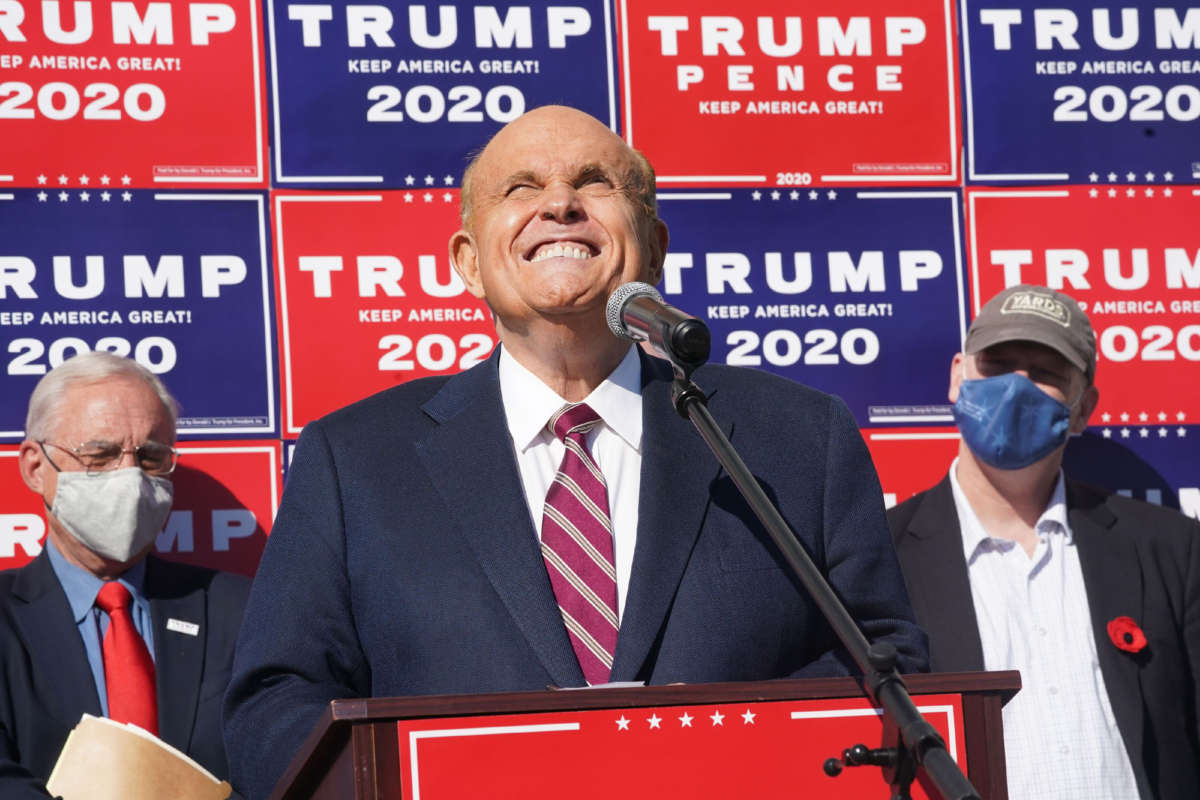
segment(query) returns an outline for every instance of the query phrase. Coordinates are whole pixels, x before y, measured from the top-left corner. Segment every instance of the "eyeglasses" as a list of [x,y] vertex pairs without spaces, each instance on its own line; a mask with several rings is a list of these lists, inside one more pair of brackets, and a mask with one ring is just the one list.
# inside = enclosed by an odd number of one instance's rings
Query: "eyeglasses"
[[47,445],[66,452],[82,465],[89,476],[118,468],[126,453],[132,453],[138,466],[148,474],[158,476],[170,474],[175,468],[179,454],[175,448],[153,441],[149,441],[135,448],[127,449],[116,443],[101,441],[93,441],[82,443],[72,448],[44,441],[40,441],[40,445],[52,465],[58,467],[44,450]]

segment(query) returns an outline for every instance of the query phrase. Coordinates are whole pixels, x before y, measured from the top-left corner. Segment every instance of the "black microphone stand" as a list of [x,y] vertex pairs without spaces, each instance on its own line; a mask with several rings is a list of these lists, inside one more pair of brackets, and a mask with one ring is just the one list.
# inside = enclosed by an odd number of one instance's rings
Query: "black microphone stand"
[[[874,764],[886,768],[894,799],[906,799],[918,765],[923,768],[946,800],[980,800],[980,795],[951,757],[940,735],[920,714],[896,668],[896,649],[889,643],[870,644],[836,595],[709,412],[705,393],[689,379],[697,364],[672,361],[676,377],[671,396],[677,412],[692,422],[788,562],[861,671],[869,697],[883,708],[887,720],[893,724],[897,733],[896,747],[872,751],[860,745],[847,749],[843,757],[846,765]],[[837,775],[842,764],[831,758],[825,767],[827,774]]]

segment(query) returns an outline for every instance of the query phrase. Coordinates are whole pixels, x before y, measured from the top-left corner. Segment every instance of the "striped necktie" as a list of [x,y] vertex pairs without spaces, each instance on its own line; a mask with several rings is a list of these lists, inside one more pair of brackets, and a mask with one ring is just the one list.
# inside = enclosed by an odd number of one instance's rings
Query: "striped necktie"
[[566,405],[552,416],[547,426],[565,445],[564,455],[545,501],[542,531],[542,552],[569,638],[588,684],[605,683],[609,678],[618,629],[613,537],[604,478],[587,448],[584,437],[601,419],[587,404]]

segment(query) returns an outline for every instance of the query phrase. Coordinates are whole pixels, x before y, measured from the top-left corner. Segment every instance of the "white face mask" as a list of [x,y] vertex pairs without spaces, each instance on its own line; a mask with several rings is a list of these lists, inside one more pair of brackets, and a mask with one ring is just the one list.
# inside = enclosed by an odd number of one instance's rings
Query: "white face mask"
[[154,540],[166,521],[173,500],[173,484],[166,478],[148,475],[139,467],[134,466],[89,475],[84,472],[59,472],[55,498],[51,513],[75,539],[95,553],[113,561],[126,562],[141,552]]

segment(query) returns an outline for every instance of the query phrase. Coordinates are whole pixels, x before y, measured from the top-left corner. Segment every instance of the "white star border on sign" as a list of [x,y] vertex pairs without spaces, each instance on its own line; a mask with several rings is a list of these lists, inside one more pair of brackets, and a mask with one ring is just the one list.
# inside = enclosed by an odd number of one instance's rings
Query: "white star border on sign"
[[[1103,426],[1100,430],[1100,434],[1107,439],[1113,438],[1115,434],[1124,439],[1136,438],[1149,439],[1155,435],[1160,439],[1169,439],[1172,433],[1168,426],[1170,422],[1184,423],[1189,415],[1183,410],[1172,413],[1162,410],[1152,413],[1140,410],[1135,413],[1124,411],[1116,412],[1104,411],[1099,416]],[[1133,421],[1152,424],[1139,426],[1132,428],[1126,425],[1115,429],[1108,424],[1117,419],[1124,423]],[[1173,431],[1177,439],[1186,437],[1187,429],[1181,425]],[[1160,424],[1157,428],[1153,427],[1155,420]]]
[[[1128,170],[1123,175],[1115,171],[1110,171],[1103,175],[1095,171],[1090,172],[1087,177],[1090,183],[1095,183],[1105,178],[1109,184],[1121,181],[1122,176],[1126,181],[1131,183],[1138,180],[1139,176],[1134,170]],[[1160,173],[1148,169],[1141,177],[1149,183],[1159,180],[1164,183],[1170,183],[1176,178],[1172,170],[1165,170]]]
[[1156,412],[1152,413],[1142,409],[1134,413],[1127,410],[1113,411],[1106,410],[1099,415],[1102,422],[1107,423],[1117,418],[1124,424],[1135,420],[1142,423],[1154,421],[1166,422],[1172,419],[1181,423],[1187,421],[1188,413],[1180,409],[1173,413],[1161,408]]

